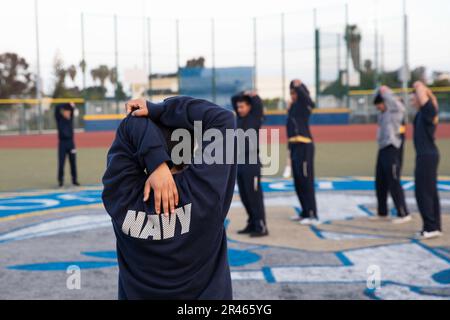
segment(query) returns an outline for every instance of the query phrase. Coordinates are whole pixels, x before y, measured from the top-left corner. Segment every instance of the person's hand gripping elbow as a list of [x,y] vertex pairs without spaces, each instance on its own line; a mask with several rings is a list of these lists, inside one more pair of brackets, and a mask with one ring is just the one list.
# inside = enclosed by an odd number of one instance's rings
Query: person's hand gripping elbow
[[147,104],[145,99],[136,99],[128,101],[125,105],[126,107],[126,113],[127,115],[131,113],[132,116],[141,117],[146,117],[149,115],[149,111],[147,107]]
[[177,206],[178,206],[179,198],[176,183],[175,183],[171,172],[169,168],[165,162],[164,162],[150,175],[145,184],[144,191],[144,202],[148,201],[150,196],[151,190],[153,190],[154,198],[155,210],[157,214],[161,214],[161,209],[163,210],[162,212],[167,216],[174,213]]
[[[150,196],[151,190],[153,190],[154,196],[155,210],[157,214],[161,214],[161,210],[167,216],[171,213],[173,214],[179,201],[178,190],[170,170],[166,163],[162,163],[149,177],[145,183],[144,194],[144,202],[148,201]],[[127,102],[126,105],[126,113],[136,117],[146,117],[150,114],[145,99],[135,99]]]

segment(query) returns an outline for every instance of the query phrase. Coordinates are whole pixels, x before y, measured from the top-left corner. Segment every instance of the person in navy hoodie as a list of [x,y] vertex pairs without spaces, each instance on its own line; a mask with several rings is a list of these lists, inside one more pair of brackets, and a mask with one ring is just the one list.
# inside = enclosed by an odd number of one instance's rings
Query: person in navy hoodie
[[55,107],[55,117],[58,133],[58,183],[61,188],[64,184],[64,167],[66,158],[68,155],[73,185],[79,186],[77,175],[76,156],[76,149],[74,139],[74,131],[73,127],[74,111],[75,105],[71,102],[66,104],[60,104]]
[[[202,121],[203,133],[209,129],[219,130],[224,136],[227,129],[235,130],[235,121],[232,112],[207,101],[185,97],[175,97],[158,104],[134,99],[127,104],[129,114],[121,123],[108,155],[107,168],[103,178],[104,191],[102,195],[104,206],[111,217],[117,241],[117,251],[119,267],[119,299],[232,299],[232,293],[230,271],[227,258],[227,242],[224,223],[233,196],[236,174],[236,164],[206,164],[208,161],[188,163],[181,169],[179,164],[175,167],[169,155],[170,132],[176,129],[185,129],[192,133],[195,121]],[[212,142],[202,142],[196,152],[201,152]],[[225,151],[225,138],[222,146]],[[152,189],[153,197],[149,196]]]
[[239,234],[248,234],[252,237],[260,237],[267,236],[268,232],[266,224],[265,211],[263,197],[263,193],[261,187],[261,163],[259,157],[259,131],[262,125],[264,119],[262,99],[254,92],[242,92],[232,97],[231,101],[237,117],[237,128],[247,132],[254,129],[254,135],[250,133],[249,137],[256,137],[255,141],[246,137],[243,145],[237,147],[239,153],[240,147],[244,147],[244,153],[245,163],[238,165],[237,180],[241,200],[245,208],[248,215],[247,226],[242,230],[238,231]]
[[435,142],[435,133],[439,121],[438,114],[439,109],[438,102],[436,98],[430,89],[426,87],[424,83],[419,81],[414,84],[414,92],[412,95],[412,105],[418,110],[414,120],[414,143],[416,151],[415,186],[415,192],[417,204],[423,221],[423,229],[416,237],[424,239],[439,238],[442,234],[440,201],[437,187],[438,177],[438,166],[440,157],[438,148]]
[[314,154],[315,150],[313,140],[309,126],[309,119],[315,104],[312,100],[308,88],[299,80],[293,80],[290,85],[291,100],[292,100],[288,113],[287,130],[292,170],[296,192],[298,196],[302,209],[302,211],[298,219],[302,225],[310,225],[319,223],[316,204],[314,181]]

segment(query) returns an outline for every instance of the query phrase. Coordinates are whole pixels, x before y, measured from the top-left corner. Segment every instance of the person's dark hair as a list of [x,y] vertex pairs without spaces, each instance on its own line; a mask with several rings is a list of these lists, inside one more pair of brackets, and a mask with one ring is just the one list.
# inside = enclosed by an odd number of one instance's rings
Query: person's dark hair
[[374,98],[373,103],[375,105],[379,104],[384,102],[384,100],[381,94],[381,93],[378,92]]
[[[310,95],[310,92],[307,86],[303,83],[301,83],[300,88],[301,88],[306,92],[309,97],[310,108],[314,109],[316,108],[316,104],[315,103],[312,99]],[[294,81],[291,81],[290,86],[290,90],[295,90],[296,86]]]
[[248,104],[251,105],[251,98],[249,96],[242,94],[243,95],[239,95],[236,100],[236,103],[241,103],[243,102]]
[[[304,89],[307,94],[310,95],[310,92],[307,86],[303,83],[301,83],[300,87]],[[295,87],[295,81],[291,81],[290,85],[290,89],[292,90],[295,89],[296,85]]]
[[289,88],[291,89],[291,90],[295,88],[295,86],[294,81],[291,81],[290,84]]
[[62,109],[68,111],[73,111],[73,110],[72,106],[68,103],[62,105]]

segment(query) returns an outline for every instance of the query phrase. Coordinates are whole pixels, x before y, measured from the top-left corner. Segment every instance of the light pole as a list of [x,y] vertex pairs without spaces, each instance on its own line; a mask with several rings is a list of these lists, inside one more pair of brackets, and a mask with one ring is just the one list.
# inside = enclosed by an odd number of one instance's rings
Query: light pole
[[346,89],[346,107],[350,109],[350,95],[349,97],[350,91],[350,44],[349,23],[349,7],[347,3],[345,5],[345,22],[346,26],[345,30],[346,46],[346,81],[345,85]]
[[408,83],[409,77],[408,46],[408,18],[406,8],[406,0],[403,0],[403,57],[402,80],[403,98],[405,103],[407,103],[408,99]]
[[84,13],[81,13],[81,39],[82,59],[81,64],[83,75],[82,73],[83,89],[84,94],[85,94],[86,88],[86,66],[85,47],[85,38],[84,19]]
[[282,93],[282,103],[280,107],[284,109],[286,108],[286,77],[285,56],[285,18],[284,13],[282,13],[280,23],[281,21],[281,73],[282,89],[281,87]]
[[255,92],[257,89],[257,20],[255,16],[253,19],[253,55],[254,59],[253,64],[253,89]]
[[314,9],[313,13],[314,21],[315,46],[315,94],[316,106],[320,108],[320,81],[321,83],[320,76],[320,31],[318,26],[317,15],[317,9]]
[[213,17],[211,20],[211,45],[212,65],[212,100],[215,104],[217,99],[216,84],[216,72],[215,53],[215,21]]
[[35,22],[35,29],[36,51],[36,96],[38,107],[38,127],[39,133],[42,133],[43,127],[42,103],[42,89],[41,76],[40,63],[40,59],[39,28],[38,5],[38,0],[34,0]]

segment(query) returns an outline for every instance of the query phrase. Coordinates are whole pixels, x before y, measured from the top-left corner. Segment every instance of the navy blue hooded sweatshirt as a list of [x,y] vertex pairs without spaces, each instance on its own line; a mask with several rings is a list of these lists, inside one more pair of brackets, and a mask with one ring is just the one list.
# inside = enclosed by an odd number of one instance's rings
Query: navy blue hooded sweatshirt
[[[72,140],[74,135],[73,122],[74,115],[74,111],[70,104],[60,104],[55,107],[55,118],[57,125],[58,132],[58,136],[59,140]],[[65,109],[69,109],[71,112],[71,118],[67,119],[63,117],[62,112]]]
[[[219,164],[191,164],[183,171],[174,175],[180,199],[176,212],[168,217],[155,215],[153,193],[147,203],[143,203],[143,190],[146,179],[162,162],[171,162],[162,132],[155,124],[173,128],[183,128],[192,131],[194,121],[202,121],[204,130],[214,128],[219,130],[225,135],[225,129],[235,129],[234,117],[230,111],[206,101],[185,97],[175,97],[158,104],[148,103],[151,119],[128,116],[120,125],[117,131],[116,138],[108,154],[108,163],[106,172],[103,178],[104,189],[102,197],[106,209],[111,217],[117,240],[117,249],[119,268],[119,296],[123,299],[232,299],[230,272],[227,257],[227,243],[224,222],[232,200],[236,175],[235,165]],[[203,142],[203,149],[211,142]]]
[[288,138],[292,138],[294,137],[301,136],[312,140],[312,137],[309,126],[309,119],[311,115],[313,107],[315,109],[315,105],[310,96],[307,88],[303,84],[299,87],[295,87],[291,84],[291,89],[295,90],[298,97],[297,101],[292,104],[288,112],[287,129]]
[[438,122],[438,111],[432,104],[431,100],[428,100],[426,104],[422,107],[420,109],[417,113],[414,120],[414,142],[416,150],[417,155],[438,155],[439,153],[438,149],[435,142],[435,134]]

